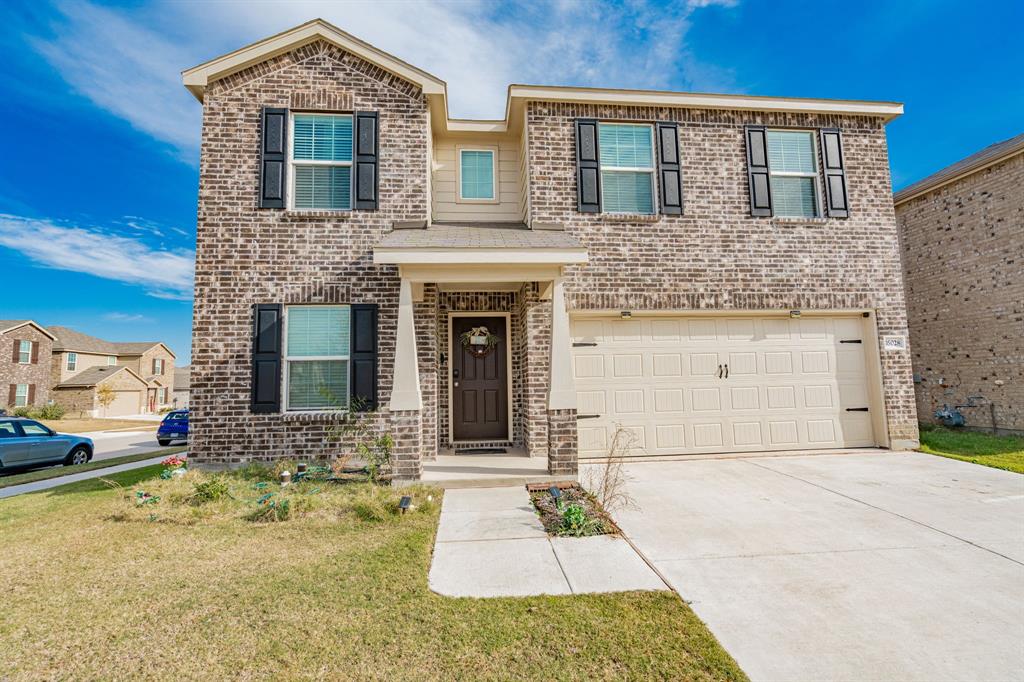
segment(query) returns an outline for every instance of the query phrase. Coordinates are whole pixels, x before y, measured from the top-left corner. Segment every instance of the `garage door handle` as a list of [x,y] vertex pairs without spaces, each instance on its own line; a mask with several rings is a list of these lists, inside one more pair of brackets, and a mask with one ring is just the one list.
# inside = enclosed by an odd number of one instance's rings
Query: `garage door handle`
[[598,344],[595,342],[573,342],[572,347],[596,347]]
[[725,378],[727,379],[729,375],[729,368],[728,364],[725,364]]
[[863,340],[859,339],[844,339],[839,341],[842,344],[861,344]]
[[600,415],[596,414],[579,414],[581,415],[577,415],[577,420],[590,419],[595,419],[600,417]]
[[859,407],[857,408],[846,408],[846,411],[851,412],[868,412],[870,408],[866,407]]
[[718,368],[718,372],[717,374],[718,378],[722,378],[723,374],[723,365],[719,363]]

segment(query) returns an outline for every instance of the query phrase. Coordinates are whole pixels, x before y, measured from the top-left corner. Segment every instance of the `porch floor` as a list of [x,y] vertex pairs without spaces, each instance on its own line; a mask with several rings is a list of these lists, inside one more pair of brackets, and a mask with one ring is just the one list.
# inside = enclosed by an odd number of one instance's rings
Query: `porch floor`
[[446,454],[438,455],[434,461],[424,461],[421,482],[448,489],[508,486],[532,483],[575,480],[576,476],[568,475],[553,476],[548,474],[548,462],[546,457],[528,457],[521,448],[509,448],[507,454],[499,455],[454,455]]

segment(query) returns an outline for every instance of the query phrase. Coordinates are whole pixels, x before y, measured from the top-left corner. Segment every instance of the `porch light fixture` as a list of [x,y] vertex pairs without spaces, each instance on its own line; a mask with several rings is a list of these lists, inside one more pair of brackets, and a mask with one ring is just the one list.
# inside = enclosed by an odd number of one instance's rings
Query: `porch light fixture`
[[411,496],[403,496],[400,501],[398,507],[403,515],[409,510],[411,504]]
[[628,320],[632,318],[632,312],[630,311],[621,311],[620,314],[621,319],[626,320]]
[[801,311],[799,310],[790,310],[789,313],[790,318],[794,318],[794,319],[802,317],[801,316]]

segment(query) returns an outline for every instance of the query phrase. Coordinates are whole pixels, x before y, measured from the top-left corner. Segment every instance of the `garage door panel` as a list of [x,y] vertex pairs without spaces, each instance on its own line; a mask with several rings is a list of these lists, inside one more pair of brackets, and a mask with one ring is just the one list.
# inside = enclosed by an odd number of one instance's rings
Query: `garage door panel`
[[[872,412],[845,412],[845,408],[870,406],[864,343],[839,344],[839,339],[861,340],[862,318],[638,317],[628,321],[613,318],[573,321],[573,342],[589,344],[573,349],[579,413],[598,417],[579,421],[581,456],[605,456],[619,427],[625,430],[633,455],[665,455],[874,445]],[[728,376],[719,370],[728,364]]]
[[140,414],[142,402],[142,395],[140,391],[115,391],[114,399],[105,409],[101,407],[99,414],[110,417]]

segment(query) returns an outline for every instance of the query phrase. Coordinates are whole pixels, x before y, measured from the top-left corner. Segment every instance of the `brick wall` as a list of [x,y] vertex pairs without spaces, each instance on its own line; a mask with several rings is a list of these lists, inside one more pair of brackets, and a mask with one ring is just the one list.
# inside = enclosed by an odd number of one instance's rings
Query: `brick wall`
[[[385,411],[390,395],[397,316],[398,281],[395,268],[372,264],[372,247],[396,220],[423,219],[428,216],[428,119],[425,98],[416,87],[337,48],[316,41],[209,85],[205,96],[201,154],[194,311],[190,457],[196,462],[224,464],[288,456],[323,457],[341,448],[326,441],[334,417],[329,414],[251,414],[250,407],[252,308],[255,303],[379,303],[379,402],[384,411],[375,418],[380,429],[391,421]],[[380,112],[379,211],[305,212],[258,209],[260,109],[265,106],[319,109],[375,110]]]
[[[142,377],[148,380],[150,376],[155,376],[166,390],[166,401],[163,405],[169,404],[172,398],[174,377],[174,357],[162,346],[156,345],[137,358],[133,358],[131,362],[122,362],[120,358],[118,363],[130,367]],[[163,359],[163,372],[158,375],[153,375],[153,359]]]
[[[52,340],[33,326],[26,325],[0,335],[0,405],[13,409],[14,405],[10,403],[10,385],[27,384],[34,387],[32,406],[44,406],[50,398],[50,367],[52,351]],[[26,340],[38,343],[35,363],[21,364],[14,360],[14,342]]]
[[[534,221],[561,223],[589,249],[590,263],[569,268],[567,295],[570,311],[592,309],[720,309],[807,309],[874,308],[880,335],[908,333],[884,127],[879,118],[570,104],[533,102],[527,105],[530,153],[530,211]],[[627,218],[577,213],[573,122],[576,117],[641,121],[670,120],[679,122],[685,215]],[[743,125],[838,127],[842,128],[851,217],[845,220],[758,218],[750,217]],[[918,439],[909,351],[883,354],[884,396],[890,436],[897,445],[910,445]]]
[[916,385],[918,413],[921,421],[934,422],[933,412],[942,404],[962,404],[969,395],[985,396],[979,407],[962,410],[969,426],[981,428],[997,428],[1024,431],[1024,154],[1017,155],[897,206],[897,215],[901,232],[914,372],[919,381]]

